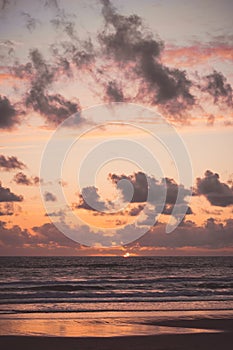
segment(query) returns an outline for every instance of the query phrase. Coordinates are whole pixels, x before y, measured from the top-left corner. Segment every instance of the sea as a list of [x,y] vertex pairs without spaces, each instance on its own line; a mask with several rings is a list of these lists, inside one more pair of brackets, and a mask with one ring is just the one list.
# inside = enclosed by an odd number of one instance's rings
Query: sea
[[[72,320],[80,323],[82,319],[102,320],[106,324],[109,317],[121,320],[128,316],[135,321],[140,315],[156,314],[163,315],[177,313],[181,315],[188,314],[202,315],[217,313],[233,314],[233,257],[129,257],[0,257],[0,334],[26,334],[30,334],[30,321],[27,332],[26,320],[44,320],[44,325],[54,319],[65,320]],[[13,320],[24,320],[24,325],[19,329],[14,324]],[[36,327],[33,331],[48,335],[45,325],[43,329]],[[73,329],[73,324],[67,324],[68,329]],[[62,327],[59,332],[68,333]],[[91,331],[89,327],[86,331]]]

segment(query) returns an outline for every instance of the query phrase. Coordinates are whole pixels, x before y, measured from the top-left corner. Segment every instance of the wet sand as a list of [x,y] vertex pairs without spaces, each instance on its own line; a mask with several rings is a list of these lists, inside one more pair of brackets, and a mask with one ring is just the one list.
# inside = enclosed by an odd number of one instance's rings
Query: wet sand
[[[82,350],[117,350],[122,349],[143,350],[190,349],[188,350],[197,349],[213,350],[215,349],[228,350],[232,349],[233,339],[233,319],[204,319],[184,320],[180,319],[178,320],[155,321],[151,320],[149,324],[159,326],[166,326],[171,327],[171,333],[172,333],[172,327],[191,328],[197,328],[201,332],[186,334],[162,334],[156,335],[112,337],[60,337],[28,336],[0,336],[0,343],[1,349],[8,350],[20,349],[47,350],[75,350],[79,349]],[[212,331],[207,333],[202,333],[200,329],[208,329]]]

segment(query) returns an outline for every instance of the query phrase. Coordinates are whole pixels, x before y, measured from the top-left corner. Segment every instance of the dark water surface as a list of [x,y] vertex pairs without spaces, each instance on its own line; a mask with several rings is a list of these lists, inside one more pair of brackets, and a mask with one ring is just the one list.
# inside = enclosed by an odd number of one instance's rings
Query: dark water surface
[[60,312],[115,311],[151,311],[194,310],[233,310],[233,257],[132,257],[128,258],[118,257],[0,257],[0,314],[11,314],[37,312],[43,313]]

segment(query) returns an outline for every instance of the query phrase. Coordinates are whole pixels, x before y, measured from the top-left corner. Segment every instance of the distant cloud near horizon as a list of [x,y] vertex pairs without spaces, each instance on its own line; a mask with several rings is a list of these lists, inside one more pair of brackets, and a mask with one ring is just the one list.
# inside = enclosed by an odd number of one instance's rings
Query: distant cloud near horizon
[[[217,223],[214,219],[210,217],[206,221],[204,226],[198,226],[189,220],[182,223],[173,233],[169,234],[165,233],[165,224],[159,222],[144,235],[139,239],[123,247],[139,255],[151,254],[154,250],[155,255],[157,250],[165,250],[172,249],[172,253],[182,252],[182,249],[191,249],[198,254],[199,249],[203,250],[207,253],[212,253],[218,250],[233,250],[233,237],[232,233],[233,225],[233,219],[226,220],[222,223]],[[70,252],[78,254],[99,253],[103,254],[103,250],[96,247],[90,248],[82,246],[76,242],[68,238],[62,233],[51,223],[46,223],[39,226],[31,227],[35,234],[31,235],[28,230],[21,229],[17,224],[9,228],[4,221],[0,221],[0,239],[1,241],[0,252],[4,254],[4,252],[13,255],[17,252],[21,254],[49,253],[47,250],[49,246],[49,252],[58,255],[62,252],[70,256]],[[84,234],[88,229],[87,225],[80,227]],[[126,232],[131,230],[130,225],[123,228]],[[116,254],[121,252],[121,248],[114,248]]]
[[176,248],[190,247],[203,248],[207,250],[229,248],[233,249],[233,237],[232,233],[233,227],[233,219],[227,219],[224,223],[220,223],[216,222],[213,218],[208,218],[205,223],[205,226],[202,227],[197,225],[191,221],[186,221],[176,228],[176,229],[173,233],[169,234],[166,233],[165,230],[166,225],[162,223],[158,223],[149,231],[142,237],[136,241],[128,245],[132,247],[137,245],[140,250],[140,247],[160,247],[178,249]]

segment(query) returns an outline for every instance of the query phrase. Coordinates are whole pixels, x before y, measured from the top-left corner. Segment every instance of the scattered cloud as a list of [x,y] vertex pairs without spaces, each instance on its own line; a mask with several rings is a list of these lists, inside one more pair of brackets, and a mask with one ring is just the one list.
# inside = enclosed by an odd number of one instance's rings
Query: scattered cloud
[[20,122],[18,113],[15,107],[6,96],[1,96],[0,94],[0,129],[2,129],[9,130],[14,128]]
[[22,169],[26,168],[26,165],[21,161],[16,158],[18,157],[13,156],[9,156],[7,157],[1,154],[0,157],[0,169],[2,170],[9,171],[17,169]]
[[204,77],[204,81],[201,90],[210,94],[213,98],[215,104],[224,104],[229,107],[233,107],[233,91],[231,86],[227,81],[227,80],[223,74],[214,70],[213,73],[210,74]]
[[9,188],[6,188],[2,186],[1,181],[0,183],[0,202],[21,202],[23,200],[23,196],[14,194]]
[[50,192],[45,192],[44,197],[45,201],[47,202],[51,201],[49,202],[53,202],[57,201],[57,199],[55,195]]
[[3,203],[5,204],[1,204],[0,207],[0,216],[12,216],[14,214],[14,210],[13,203]]
[[22,172],[20,172],[16,174],[13,179],[14,182],[20,185],[27,185],[25,186],[34,185],[38,185],[40,182],[39,176],[31,177],[30,178]]

